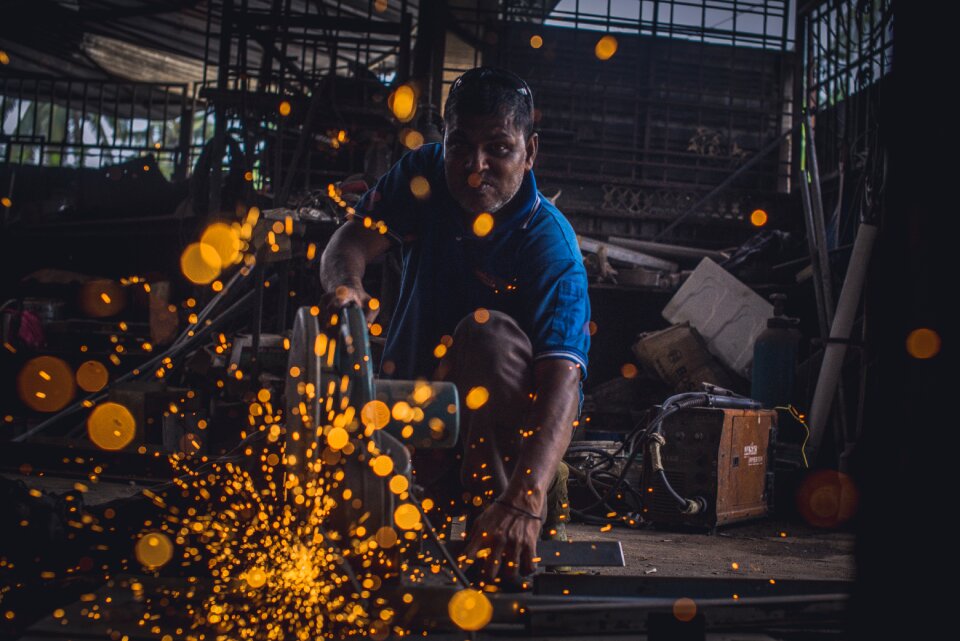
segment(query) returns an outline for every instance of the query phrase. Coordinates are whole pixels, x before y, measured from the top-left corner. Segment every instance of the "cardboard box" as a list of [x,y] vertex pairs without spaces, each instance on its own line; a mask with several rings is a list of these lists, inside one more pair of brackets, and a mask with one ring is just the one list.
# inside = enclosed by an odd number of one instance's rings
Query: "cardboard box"
[[733,378],[709,352],[702,337],[689,323],[684,322],[660,331],[641,334],[632,349],[637,359],[648,371],[662,379],[675,393],[691,391],[702,391],[701,382],[708,382],[731,390],[736,384]]

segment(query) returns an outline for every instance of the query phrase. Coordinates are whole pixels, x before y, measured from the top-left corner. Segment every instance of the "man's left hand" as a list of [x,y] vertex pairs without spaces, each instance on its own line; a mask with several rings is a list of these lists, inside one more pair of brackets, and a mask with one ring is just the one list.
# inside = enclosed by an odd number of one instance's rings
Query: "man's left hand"
[[491,581],[498,576],[505,580],[517,582],[520,577],[532,574],[536,569],[535,557],[542,525],[542,521],[498,503],[494,502],[483,511],[473,524],[464,553],[468,559],[473,559],[475,564],[479,564],[484,580]]

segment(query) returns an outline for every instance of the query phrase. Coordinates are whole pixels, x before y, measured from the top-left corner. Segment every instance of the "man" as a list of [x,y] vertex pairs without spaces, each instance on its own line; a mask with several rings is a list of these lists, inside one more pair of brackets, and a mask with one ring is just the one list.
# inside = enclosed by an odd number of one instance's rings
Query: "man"
[[[399,298],[387,335],[381,374],[406,379],[421,377],[453,381],[461,394],[462,458],[457,472],[471,509],[466,554],[478,560],[488,580],[498,576],[514,579],[535,569],[536,546],[543,526],[546,498],[572,434],[587,366],[589,306],[586,275],[574,232],[560,212],[537,191],[533,170],[539,139],[533,131],[533,98],[527,83],[508,71],[481,67],[464,73],[451,87],[444,114],[443,144],[426,145],[405,155],[358,204],[355,215],[334,234],[321,259],[321,277],[327,308],[355,302],[367,310],[370,298],[360,283],[367,264],[396,243],[403,249],[403,272]],[[443,487],[443,470],[416,465],[418,483]]]

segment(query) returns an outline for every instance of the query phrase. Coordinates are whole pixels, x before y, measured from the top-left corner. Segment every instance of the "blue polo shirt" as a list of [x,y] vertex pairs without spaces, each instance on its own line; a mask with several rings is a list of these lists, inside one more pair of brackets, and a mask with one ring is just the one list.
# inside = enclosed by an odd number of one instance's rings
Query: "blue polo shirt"
[[[386,226],[386,235],[402,246],[403,264],[399,300],[387,334],[380,374],[399,379],[429,378],[440,361],[433,352],[444,336],[451,336],[459,321],[479,308],[499,310],[511,316],[532,341],[534,359],[566,359],[578,365],[586,377],[590,311],[586,273],[575,234],[560,211],[538,192],[533,172],[527,172],[519,192],[519,206],[502,220],[499,211],[491,233],[479,238],[463,222],[459,207],[445,184],[442,144],[428,144],[406,154],[363,198],[356,208],[357,215]],[[420,197],[415,196],[410,183],[419,177],[414,186]]]

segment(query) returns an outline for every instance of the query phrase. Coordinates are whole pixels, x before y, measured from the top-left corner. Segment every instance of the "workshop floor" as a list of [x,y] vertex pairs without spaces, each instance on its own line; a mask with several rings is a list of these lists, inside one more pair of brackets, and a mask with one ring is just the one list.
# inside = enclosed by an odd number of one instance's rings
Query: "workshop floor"
[[661,530],[638,530],[617,528],[601,533],[598,526],[575,524],[568,526],[568,536],[573,540],[621,540],[626,564],[625,568],[605,568],[597,573],[681,577],[719,577],[765,579],[821,579],[854,580],[854,537],[853,533],[824,531],[793,523],[789,524],[772,519],[722,528],[717,534],[683,533]]
[[[568,536],[575,541],[602,540],[619,540],[622,544],[626,565],[622,568],[605,568],[585,571],[592,574],[609,574],[666,577],[719,577],[765,579],[820,579],[853,580],[855,575],[854,556],[854,535],[850,532],[821,530],[800,524],[769,519],[722,528],[715,534],[661,530],[617,528],[604,532],[594,525],[574,524],[568,525]],[[92,484],[84,496],[85,504],[92,505],[131,495],[139,491],[139,485],[101,482]],[[23,480],[28,486],[50,492],[60,493],[72,489],[76,481],[72,479],[4,474],[7,478]]]

